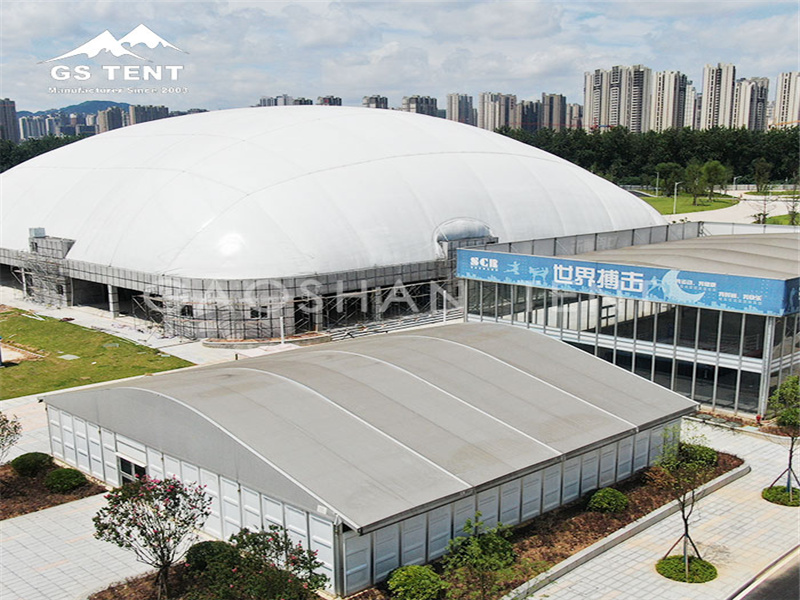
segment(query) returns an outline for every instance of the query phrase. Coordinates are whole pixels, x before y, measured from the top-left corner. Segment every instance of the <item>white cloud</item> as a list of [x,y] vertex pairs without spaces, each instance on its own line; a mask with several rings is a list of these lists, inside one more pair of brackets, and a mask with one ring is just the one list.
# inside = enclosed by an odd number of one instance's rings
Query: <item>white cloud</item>
[[[583,2],[548,0],[443,1],[435,2],[383,1],[364,2],[290,1],[4,1],[0,3],[3,78],[0,95],[15,98],[20,109],[42,109],[60,105],[47,91],[49,72],[36,63],[76,47],[106,29],[120,37],[142,22],[189,54],[179,57],[186,70],[181,79],[191,91],[185,96],[158,96],[147,99],[176,109],[200,106],[219,108],[252,105],[261,95],[287,94],[310,97],[332,93],[357,103],[364,94],[382,93],[396,106],[403,95],[426,94],[443,98],[449,92],[503,91],[523,98],[538,97],[542,92],[567,94],[569,101],[582,101],[583,71],[620,64],[644,64],[656,70],[675,69],[686,72],[699,88],[704,63],[734,62],[741,76],[776,75],[781,71],[798,69],[797,3],[719,0],[715,2],[647,1]],[[124,100],[142,101],[132,95]]]

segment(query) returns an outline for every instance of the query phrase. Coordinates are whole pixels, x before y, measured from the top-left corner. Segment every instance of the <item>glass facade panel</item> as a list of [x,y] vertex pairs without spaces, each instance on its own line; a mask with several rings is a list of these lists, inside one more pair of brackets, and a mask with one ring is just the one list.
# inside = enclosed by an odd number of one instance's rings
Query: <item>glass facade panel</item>
[[744,341],[743,354],[750,357],[757,358],[761,358],[763,355],[764,335],[766,318],[764,316],[747,314],[745,318]]
[[[800,371],[800,320],[797,315],[767,320],[764,316],[672,305],[664,303],[494,283],[468,281],[467,287],[469,295],[468,310],[471,314],[480,314],[483,320],[503,320],[518,325],[544,328],[547,334],[580,340],[574,345],[638,375],[700,402],[721,408],[757,412],[761,375],[752,371],[755,366],[751,359],[762,359],[766,324],[774,322],[771,356],[774,369],[770,377],[771,390],[791,373]],[[661,356],[649,355],[652,342],[657,344],[655,352]],[[748,371],[729,368],[737,364],[744,364]],[[731,357],[743,356],[736,362],[731,362]],[[682,359],[675,361],[673,353]]]
[[721,408],[733,410],[735,405],[736,391],[738,375],[737,371],[733,369],[725,368],[720,367],[718,375],[715,406]]
[[699,317],[699,308],[681,306],[679,309],[679,324],[678,345],[685,347],[694,348],[696,341],[696,334],[697,320]]
[[692,390],[692,379],[694,368],[693,363],[684,361],[676,361],[676,367],[675,386],[674,391],[675,391],[690,398]]
[[698,348],[703,350],[716,351],[717,345],[719,325],[720,311],[704,309],[700,309],[700,334],[698,338]]
[[741,376],[741,380],[737,408],[739,410],[754,413],[758,411],[758,402],[759,386],[761,378],[760,374],[742,371]]
[[722,331],[720,339],[720,352],[726,354],[738,355],[740,350],[741,326],[743,319],[743,315],[739,313],[723,312],[723,318]]

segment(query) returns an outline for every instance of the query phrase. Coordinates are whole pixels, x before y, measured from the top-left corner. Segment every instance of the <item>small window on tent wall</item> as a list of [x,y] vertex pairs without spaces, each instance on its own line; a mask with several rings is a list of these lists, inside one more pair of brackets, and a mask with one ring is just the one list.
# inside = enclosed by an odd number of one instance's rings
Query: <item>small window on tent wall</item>
[[132,462],[122,457],[118,457],[119,463],[119,469],[121,480],[121,484],[124,485],[128,483],[135,482],[137,478],[146,475],[146,469],[145,467]]

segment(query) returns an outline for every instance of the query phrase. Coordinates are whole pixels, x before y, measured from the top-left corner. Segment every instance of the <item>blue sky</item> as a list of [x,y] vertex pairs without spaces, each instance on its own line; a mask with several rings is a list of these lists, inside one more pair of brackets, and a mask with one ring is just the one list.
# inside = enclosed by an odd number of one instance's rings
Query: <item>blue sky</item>
[[[442,108],[447,92],[479,93],[489,91],[517,94],[520,99],[537,99],[543,92],[566,94],[570,102],[583,102],[583,71],[641,63],[655,70],[677,69],[687,74],[700,89],[704,64],[722,62],[736,64],[738,77],[769,76],[773,89],[778,73],[800,69],[800,35],[797,0],[771,2],[744,0],[655,2],[639,1],[601,2],[539,1],[448,2],[384,1],[368,2],[188,1],[119,1],[85,2],[27,0],[20,2],[0,0],[0,59],[2,66],[0,96],[16,100],[18,110],[40,110],[95,99],[108,99],[147,104],[164,104],[175,110],[196,107],[219,109],[252,105],[262,96],[284,94],[314,98],[328,94],[341,96],[347,104],[359,104],[363,94],[388,95],[391,106],[399,106],[403,95],[420,94],[438,97]],[[87,81],[55,81],[50,74],[55,63],[40,63],[80,46],[107,29],[118,39],[141,23],[189,54],[161,48],[145,51],[151,65],[182,65],[178,82],[108,82],[102,65],[142,65],[141,61],[102,54],[94,58],[76,57],[59,62],[69,68],[88,64],[93,78]],[[53,94],[51,86],[92,88],[117,86],[122,92],[106,93]],[[162,91],[162,86],[178,86],[180,93]],[[145,93],[128,93],[128,88],[156,90]]]

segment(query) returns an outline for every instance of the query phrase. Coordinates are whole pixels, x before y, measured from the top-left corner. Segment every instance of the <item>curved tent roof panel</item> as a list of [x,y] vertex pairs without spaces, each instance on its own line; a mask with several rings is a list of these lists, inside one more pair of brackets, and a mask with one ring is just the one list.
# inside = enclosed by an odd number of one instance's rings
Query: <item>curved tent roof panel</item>
[[371,529],[477,491],[695,411],[696,403],[556,340],[527,330],[502,325],[467,323],[419,329],[311,347],[280,354],[147,377],[50,396],[48,404],[181,458],[294,502],[313,512],[320,504],[355,529]]

